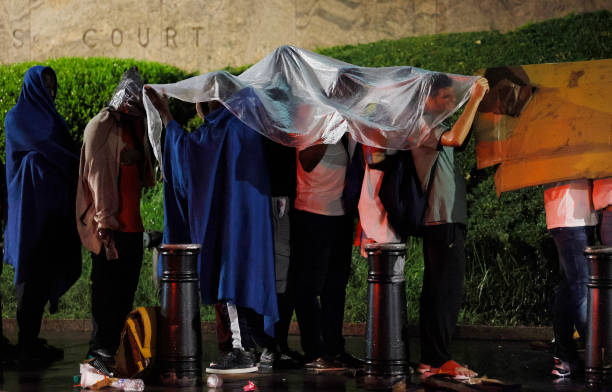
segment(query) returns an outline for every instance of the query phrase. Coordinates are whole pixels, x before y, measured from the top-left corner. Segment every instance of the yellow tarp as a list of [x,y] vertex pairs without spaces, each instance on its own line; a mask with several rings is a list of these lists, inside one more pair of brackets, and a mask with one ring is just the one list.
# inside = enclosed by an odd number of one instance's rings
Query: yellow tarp
[[[612,176],[612,59],[552,64],[528,65],[517,67],[488,69],[483,73],[491,82],[491,95],[483,100],[473,128],[476,139],[477,164],[479,168],[500,164],[495,176],[496,193],[558,181],[580,178],[598,178]],[[508,85],[515,85],[513,91]]]

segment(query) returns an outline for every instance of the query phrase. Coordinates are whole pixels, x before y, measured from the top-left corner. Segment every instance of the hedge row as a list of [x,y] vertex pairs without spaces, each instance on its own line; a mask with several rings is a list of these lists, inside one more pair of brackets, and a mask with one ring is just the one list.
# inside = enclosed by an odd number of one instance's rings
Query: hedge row
[[[505,194],[499,199],[495,195],[492,177],[494,169],[476,170],[474,144],[472,139],[465,151],[456,155],[467,180],[469,220],[467,250],[466,303],[461,317],[464,323],[484,323],[493,325],[548,324],[550,317],[550,298],[556,275],[557,259],[555,247],[546,231],[541,190],[537,187]],[[432,70],[464,74],[472,74],[481,69],[496,66],[587,60],[612,57],[612,12],[582,14],[528,25],[509,33],[487,32],[436,35],[375,42],[368,44],[320,49],[320,53],[357,65],[377,67],[381,66],[410,65]],[[124,69],[132,65],[138,65],[146,82],[165,83],[187,78],[190,74],[173,67],[142,61],[94,58],[90,59],[65,58],[45,62],[57,71],[59,86],[57,108],[65,117],[75,138],[79,138],[86,123],[108,100]],[[366,313],[365,285],[367,269],[365,261],[355,254],[347,298],[346,321],[364,321]],[[34,62],[0,66],[0,133],[4,133],[4,116],[16,101],[24,73]],[[408,316],[413,321],[417,319],[419,289],[423,266],[419,239],[410,243],[407,271]],[[82,300],[88,297],[88,278],[89,264],[85,261],[83,276],[62,302],[59,317],[89,317],[89,305]],[[160,229],[162,224],[161,187],[157,187],[143,198],[142,209],[146,227]],[[149,304],[156,301],[150,278],[151,262],[146,258],[136,299],[137,304]],[[14,318],[14,291],[10,284],[11,272],[6,267],[2,282],[2,291],[6,297],[4,315]],[[192,106],[175,103],[173,109],[180,122],[194,124]],[[236,74],[246,67],[227,69]],[[4,137],[0,141],[0,153],[3,157]],[[211,312],[206,312],[204,318],[212,317]]]

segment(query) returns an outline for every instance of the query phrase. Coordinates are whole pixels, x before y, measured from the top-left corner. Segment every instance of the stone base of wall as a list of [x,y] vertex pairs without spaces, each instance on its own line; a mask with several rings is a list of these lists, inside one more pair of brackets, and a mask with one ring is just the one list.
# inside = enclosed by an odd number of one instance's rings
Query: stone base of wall
[[[552,327],[528,327],[524,326],[510,327],[485,326],[481,325],[461,325],[456,330],[455,337],[459,339],[492,340],[519,341],[550,341],[553,336]],[[41,333],[50,332],[91,332],[92,328],[91,320],[87,319],[69,320],[44,319],[41,328]],[[366,327],[365,323],[345,323],[343,329],[344,336],[365,336]],[[12,335],[17,334],[17,324],[16,319],[3,319],[3,326],[5,333]],[[202,322],[202,330],[204,334],[216,334],[216,327],[214,322]],[[293,322],[290,327],[290,335],[299,335],[299,328],[296,322]],[[417,326],[409,326],[408,331],[409,336],[415,337],[419,335]]]

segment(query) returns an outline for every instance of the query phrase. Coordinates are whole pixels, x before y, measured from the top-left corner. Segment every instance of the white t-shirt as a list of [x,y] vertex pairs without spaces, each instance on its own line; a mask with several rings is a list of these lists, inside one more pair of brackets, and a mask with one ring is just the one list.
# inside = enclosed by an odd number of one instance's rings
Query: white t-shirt
[[593,226],[597,224],[597,216],[592,203],[592,191],[590,182],[584,178],[580,180],[567,181],[548,185],[544,191],[544,200],[546,215],[547,229],[563,227]]
[[593,204],[595,209],[598,210],[603,209],[612,204],[612,176],[607,178],[593,180]]
[[378,195],[382,183],[384,172],[379,170],[372,169],[366,164],[364,176],[358,207],[361,225],[366,237],[379,243],[401,242],[401,238],[395,233],[388,220],[388,215]]
[[328,145],[324,156],[311,172],[306,172],[302,167],[298,156],[297,158],[297,184],[295,204],[296,209],[323,215],[334,216],[338,216],[346,214],[342,202],[342,194],[344,189],[348,158],[347,152],[341,141],[332,145]]

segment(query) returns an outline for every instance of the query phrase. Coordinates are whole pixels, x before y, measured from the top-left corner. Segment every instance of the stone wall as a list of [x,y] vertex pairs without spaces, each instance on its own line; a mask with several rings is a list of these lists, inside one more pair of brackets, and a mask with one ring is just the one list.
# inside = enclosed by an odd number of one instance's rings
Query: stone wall
[[527,23],[563,16],[571,12],[579,13],[612,8],[612,0],[334,0],[29,0],[0,0],[0,64],[67,56],[81,56],[128,57],[163,62],[189,70],[209,71],[228,65],[243,65],[255,62],[281,44],[291,44],[310,49],[427,34],[489,30],[507,31]]

